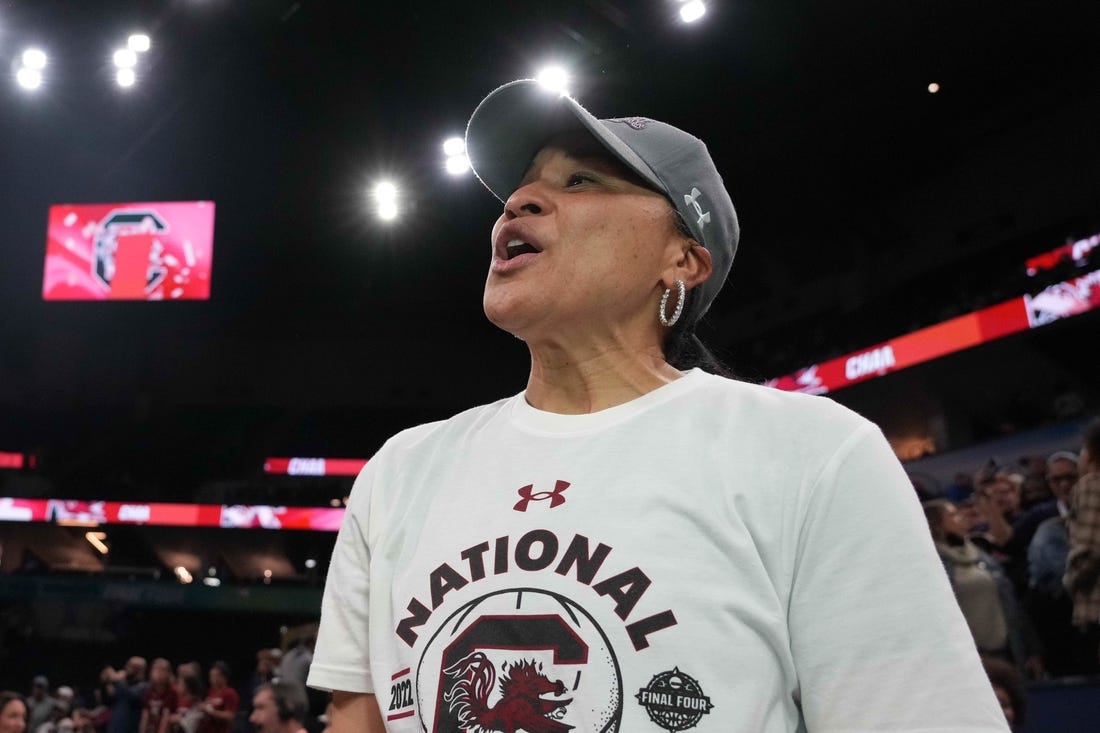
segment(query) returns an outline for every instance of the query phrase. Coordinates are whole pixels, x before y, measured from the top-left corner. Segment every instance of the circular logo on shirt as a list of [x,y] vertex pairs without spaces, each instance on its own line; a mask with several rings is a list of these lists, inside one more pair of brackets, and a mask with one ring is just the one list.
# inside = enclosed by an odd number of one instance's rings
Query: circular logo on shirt
[[635,697],[646,710],[651,720],[663,729],[670,731],[680,731],[696,726],[700,721],[714,707],[695,679],[674,668],[673,670],[657,674],[651,680],[648,685],[640,690]]
[[491,593],[471,601],[450,615],[427,643],[417,668],[416,687],[423,731],[434,733],[450,733],[457,730],[565,732],[575,729],[597,733],[617,733],[622,715],[622,681],[617,659],[604,631],[580,605],[562,595],[531,588],[518,588]]

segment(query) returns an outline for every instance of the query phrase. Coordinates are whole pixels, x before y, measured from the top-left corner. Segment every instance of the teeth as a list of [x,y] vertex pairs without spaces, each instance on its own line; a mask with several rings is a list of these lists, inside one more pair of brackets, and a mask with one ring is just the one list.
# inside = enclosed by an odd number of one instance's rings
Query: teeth
[[519,239],[511,239],[506,245],[506,254],[508,259],[511,259],[522,254],[529,253],[537,253],[539,250],[529,243]]

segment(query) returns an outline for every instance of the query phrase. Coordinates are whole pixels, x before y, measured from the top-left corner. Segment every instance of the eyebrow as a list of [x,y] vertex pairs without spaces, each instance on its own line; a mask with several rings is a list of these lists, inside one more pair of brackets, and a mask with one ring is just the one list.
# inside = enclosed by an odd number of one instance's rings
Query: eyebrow
[[[661,193],[628,166],[610,153],[601,149],[580,149],[547,145],[539,151],[553,149],[561,152],[569,161],[578,165],[592,168],[594,172],[606,174],[654,192]],[[519,186],[526,185],[532,181],[531,173],[534,159],[520,181]]]

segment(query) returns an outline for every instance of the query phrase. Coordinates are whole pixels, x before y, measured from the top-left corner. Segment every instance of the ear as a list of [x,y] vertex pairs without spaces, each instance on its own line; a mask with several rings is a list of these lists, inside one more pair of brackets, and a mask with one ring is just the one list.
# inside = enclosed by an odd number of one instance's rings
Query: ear
[[713,270],[712,258],[710,252],[704,247],[692,239],[681,239],[678,255],[662,274],[662,281],[666,287],[672,288],[676,280],[682,280],[689,290],[708,279]]

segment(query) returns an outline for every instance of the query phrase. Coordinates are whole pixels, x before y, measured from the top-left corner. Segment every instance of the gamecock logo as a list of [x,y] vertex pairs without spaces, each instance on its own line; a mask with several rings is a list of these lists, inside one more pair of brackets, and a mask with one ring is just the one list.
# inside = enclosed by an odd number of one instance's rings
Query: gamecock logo
[[[423,730],[432,733],[493,733],[566,733],[574,729],[595,733],[617,733],[622,715],[622,682],[617,660],[605,634],[590,615],[576,603],[560,595],[536,589],[524,588],[494,592],[470,602],[451,615],[427,642],[416,671],[417,706]],[[572,705],[574,698],[583,698],[583,704]]]
[[443,672],[457,681],[443,696],[450,712],[455,714],[463,730],[515,732],[521,730],[531,733],[565,733],[575,726],[559,723],[572,699],[550,700],[541,697],[546,694],[558,696],[566,694],[565,685],[560,681],[552,681],[542,673],[542,665],[531,661],[524,661],[511,665],[506,662],[503,666],[503,675],[500,681],[500,698],[495,704],[489,704],[489,696],[496,683],[496,669],[483,652],[474,652]]

